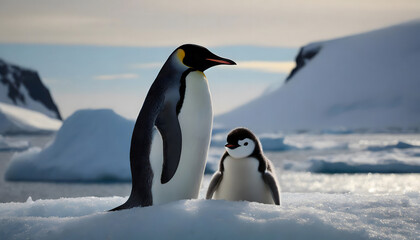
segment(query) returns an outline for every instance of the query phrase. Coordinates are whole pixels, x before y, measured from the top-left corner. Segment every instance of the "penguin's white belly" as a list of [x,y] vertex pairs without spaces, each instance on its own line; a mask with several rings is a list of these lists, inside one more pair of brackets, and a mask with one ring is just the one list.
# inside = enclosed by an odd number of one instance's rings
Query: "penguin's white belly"
[[192,72],[186,76],[186,86],[183,104],[180,112],[178,118],[182,134],[182,147],[180,161],[175,174],[171,180],[165,184],[161,184],[161,178],[163,159],[163,145],[160,133],[156,129],[153,139],[150,159],[154,175],[152,187],[153,204],[160,204],[183,199],[188,199],[197,198],[204,172],[208,148],[209,148],[213,115],[212,110],[211,97],[207,81],[204,74],[200,72]]
[[237,159],[227,156],[224,161],[224,170],[223,177],[216,191],[215,191],[213,199],[221,199],[233,201],[239,201],[243,200],[248,201],[272,204],[274,203],[270,189],[264,182],[261,172],[258,171],[258,167],[259,163],[257,159],[253,158],[247,158]]

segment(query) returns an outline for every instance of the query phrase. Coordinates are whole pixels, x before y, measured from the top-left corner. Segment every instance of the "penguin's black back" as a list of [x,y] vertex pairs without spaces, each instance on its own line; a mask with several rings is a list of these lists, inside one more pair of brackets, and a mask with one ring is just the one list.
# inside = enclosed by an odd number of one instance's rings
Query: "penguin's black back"
[[130,150],[130,162],[132,181],[132,189],[129,199],[122,205],[111,210],[112,211],[141,206],[143,207],[153,205],[153,198],[151,190],[153,177],[155,177],[151,167],[150,158],[151,146],[155,129],[156,120],[163,106],[165,99],[164,94],[168,88],[174,88],[179,89],[179,99],[177,99],[176,110],[178,115],[181,110],[185,93],[185,76],[189,73],[189,69],[183,72],[176,69],[168,62],[172,55],[172,53],[159,73],[149,90],[136,121],[133,131]]

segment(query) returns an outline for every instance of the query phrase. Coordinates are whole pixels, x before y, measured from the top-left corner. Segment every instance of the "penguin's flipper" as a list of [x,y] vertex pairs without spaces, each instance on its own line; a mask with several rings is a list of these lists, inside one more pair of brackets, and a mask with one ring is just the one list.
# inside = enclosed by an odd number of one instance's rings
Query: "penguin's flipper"
[[223,177],[223,175],[221,171],[217,171],[213,176],[209,185],[206,196],[206,199],[211,199],[212,197]]
[[263,175],[263,178],[265,182],[269,187],[271,191],[274,202],[276,205],[280,205],[280,199],[279,190],[277,186],[277,183],[274,177],[271,172],[266,171]]
[[166,105],[159,114],[157,118],[155,123],[162,137],[163,143],[163,165],[161,177],[161,183],[164,184],[170,181],[175,174],[180,160],[182,145],[182,135],[180,126],[176,112],[175,107],[173,107]]

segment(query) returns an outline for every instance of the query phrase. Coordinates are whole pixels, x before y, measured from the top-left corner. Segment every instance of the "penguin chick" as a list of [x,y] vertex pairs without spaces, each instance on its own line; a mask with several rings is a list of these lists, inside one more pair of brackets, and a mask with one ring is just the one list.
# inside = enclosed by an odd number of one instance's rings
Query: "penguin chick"
[[241,200],[280,205],[280,189],[276,179],[274,169],[270,160],[264,156],[260,141],[251,131],[245,128],[236,128],[229,133],[227,137],[227,143],[225,146],[226,151],[221,158],[218,171],[213,176],[210,182],[208,190],[206,195],[206,199],[221,199],[233,201],[241,201]]

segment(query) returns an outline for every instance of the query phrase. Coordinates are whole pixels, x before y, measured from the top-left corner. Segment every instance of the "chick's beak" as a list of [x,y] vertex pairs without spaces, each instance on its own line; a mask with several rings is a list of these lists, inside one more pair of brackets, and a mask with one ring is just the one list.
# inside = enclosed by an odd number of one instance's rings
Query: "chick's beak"
[[225,147],[230,149],[234,149],[238,147],[239,147],[239,145],[231,144],[226,144]]

